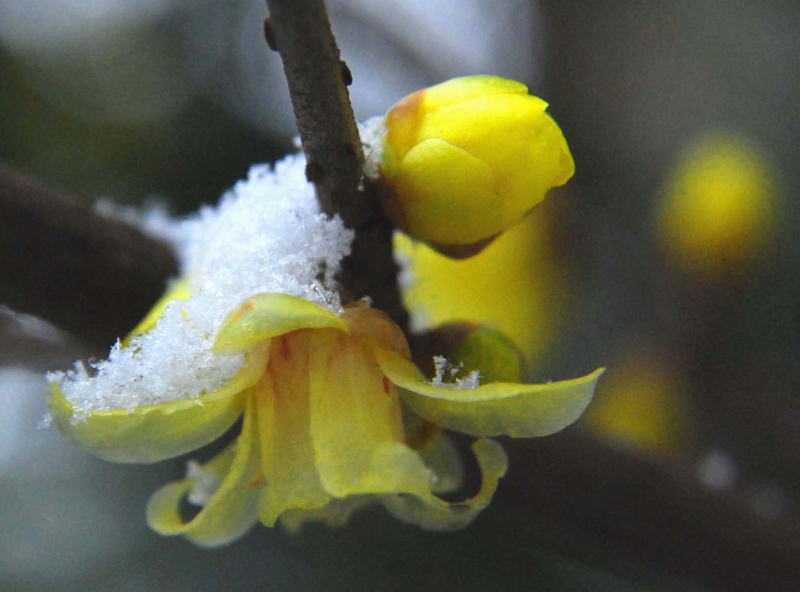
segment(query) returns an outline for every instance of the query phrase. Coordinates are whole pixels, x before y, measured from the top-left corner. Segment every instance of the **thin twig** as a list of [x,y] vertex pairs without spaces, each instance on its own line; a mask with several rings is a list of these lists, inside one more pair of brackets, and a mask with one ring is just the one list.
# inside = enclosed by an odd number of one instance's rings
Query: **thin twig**
[[269,46],[280,53],[307,163],[306,176],[315,185],[321,208],[326,213],[340,215],[348,227],[357,230],[352,253],[343,263],[339,279],[346,301],[369,295],[375,306],[390,315],[401,327],[406,328],[408,316],[403,306],[397,284],[397,267],[393,260],[391,243],[392,227],[381,213],[369,189],[361,189],[364,158],[347,87],[353,77],[342,59],[331,29],[324,0],[267,0],[270,15],[265,24],[265,35]]
[[127,224],[99,216],[75,198],[58,193],[0,163],[0,302],[17,311],[33,314],[58,326],[87,341],[108,345],[131,330],[163,292],[167,279],[177,273],[177,260],[168,246],[145,236]]
[[268,43],[280,53],[307,163],[306,176],[317,187],[317,195],[323,211],[331,215],[339,213],[349,228],[357,228],[368,218],[371,209],[364,194],[358,190],[362,174],[364,158],[346,84],[351,81],[349,71],[342,60],[331,29],[324,0],[267,0],[270,15],[264,26]]

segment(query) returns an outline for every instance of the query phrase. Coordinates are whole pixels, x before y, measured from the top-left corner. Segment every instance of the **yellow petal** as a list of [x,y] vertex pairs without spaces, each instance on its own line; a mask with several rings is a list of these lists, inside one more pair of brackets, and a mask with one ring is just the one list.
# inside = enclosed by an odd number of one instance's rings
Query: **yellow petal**
[[[441,184],[436,195],[419,193],[419,199],[431,200],[441,207],[449,205],[448,215],[460,224],[466,210],[477,218],[469,227],[470,242],[496,234],[516,224],[535,206],[542,201],[550,188],[565,183],[574,173],[574,164],[565,140],[558,126],[544,111],[547,105],[543,100],[527,95],[504,95],[478,98],[443,108],[427,117],[419,130],[418,144],[408,152],[407,159],[421,146],[433,138],[438,138],[466,152],[484,164],[492,174],[492,186],[480,189],[485,191],[478,201],[458,197],[462,186]],[[409,226],[415,235],[446,244],[465,240],[467,229],[457,240],[441,230],[435,236],[425,236],[426,227]],[[424,153],[429,170],[443,174],[439,167],[452,166],[446,161],[437,161],[437,153]],[[407,163],[403,160],[399,170],[405,175],[415,175],[416,171],[406,171]],[[472,163],[464,162],[459,173],[465,172]]]
[[396,221],[402,229],[423,239],[445,244],[471,243],[501,231],[503,222],[502,201],[495,191],[495,176],[486,163],[453,144],[437,138],[430,138],[414,146],[406,155],[393,182],[393,194],[387,195],[386,199],[393,202],[385,204],[387,210],[400,212],[401,219]]
[[475,497],[461,502],[449,503],[433,496],[418,497],[406,495],[393,495],[382,498],[383,504],[392,515],[401,520],[431,530],[442,531],[463,528],[475,519],[480,511],[488,505],[497,487],[499,479],[507,472],[507,458],[501,446],[493,440],[481,439],[474,443],[472,448],[482,473],[482,482],[480,490]]
[[201,447],[214,440],[227,430],[241,414],[244,404],[242,392],[255,383],[264,371],[265,356],[261,347],[261,355],[248,355],[245,366],[232,380],[216,391],[193,398],[134,408],[130,413],[125,409],[87,413],[85,419],[73,416],[81,411],[73,408],[55,383],[51,384],[48,405],[54,421],[60,432],[77,446],[107,460],[116,462],[147,463],[177,456]]
[[259,517],[264,525],[271,527],[282,513],[290,508],[313,509],[324,507],[332,499],[322,487],[315,466],[315,451],[311,440],[309,412],[308,344],[312,331],[298,331],[272,340],[268,369],[256,387],[256,401],[262,457],[262,468],[266,483],[259,504]]
[[374,347],[396,352],[406,358],[411,358],[409,346],[403,331],[398,326],[387,314],[380,310],[368,307],[364,301],[346,306],[343,318],[351,335],[363,343],[367,343]]
[[417,454],[405,445],[400,404],[396,390],[384,377],[369,349],[348,335],[332,331],[314,331],[310,345],[310,427],[320,481],[330,495],[340,498],[360,494],[406,492],[428,492],[430,485],[430,472]]
[[174,282],[142,320],[131,332],[121,344],[125,347],[132,337],[149,331],[155,327],[159,319],[168,305],[175,300],[186,300],[190,296],[188,279],[183,278]]
[[418,415],[445,428],[477,436],[489,436],[506,435],[514,437],[528,437],[549,435],[562,429],[577,420],[590,402],[597,382],[604,369],[600,369],[585,377],[539,385],[492,383],[472,389],[454,389],[434,386],[423,377],[414,364],[391,352],[376,350],[376,356],[382,370],[391,381],[402,389],[403,401]]
[[[500,236],[481,253],[468,259],[453,260],[435,251],[426,245],[398,232],[394,237],[394,250],[406,260],[405,273],[410,279],[403,293],[404,301],[412,315],[412,326],[417,331],[437,327],[448,323],[464,321],[488,325],[508,336],[525,352],[529,364],[549,350],[571,298],[571,292],[566,288],[560,269],[555,265],[547,226],[549,210],[540,209]],[[446,294],[459,294],[458,298],[447,298]]]
[[455,78],[431,87],[420,92],[424,93],[425,109],[430,110],[435,110],[451,104],[466,101],[473,98],[498,94],[508,94],[527,95],[528,89],[526,85],[517,81],[495,76],[479,75]]
[[[522,161],[530,155],[526,142],[537,136],[545,116],[546,102],[532,95],[504,94],[479,97],[448,105],[428,114],[418,130],[417,142],[430,138],[440,138],[463,149],[489,163],[500,163],[515,154]],[[537,162],[528,162],[528,166],[535,166]]]
[[317,328],[332,328],[347,332],[347,327],[341,317],[325,309],[302,298],[285,294],[273,293],[262,293],[248,298],[229,314],[218,331],[212,351],[218,354],[231,354],[249,351],[259,342],[297,330]]
[[463,484],[464,474],[463,466],[457,450],[447,434],[440,432],[424,446],[416,451],[432,472],[431,492],[436,493],[448,493],[456,490]]
[[256,521],[259,490],[257,484],[260,468],[256,421],[253,397],[249,396],[241,434],[234,446],[234,450],[225,452],[203,468],[221,476],[221,485],[200,512],[190,522],[184,522],[180,515],[180,504],[192,485],[192,481],[188,479],[170,484],[157,491],[148,502],[147,513],[148,523],[155,531],[167,536],[182,534],[200,546],[215,547],[226,544],[243,535]]
[[527,94],[528,90],[524,84],[516,81],[494,76],[471,76],[452,79],[443,83],[415,92],[401,100],[388,111],[385,122],[387,130],[387,145],[400,160],[418,139],[418,131],[424,116],[428,113],[451,104],[482,96],[497,94]]
[[536,123],[528,126],[523,133],[517,133],[515,138],[516,150],[509,148],[504,152],[498,149],[492,152],[475,153],[487,161],[494,171],[505,171],[503,175],[497,174],[497,192],[508,197],[504,202],[504,224],[508,228],[519,222],[528,212],[542,201],[550,188],[563,185],[574,175],[575,167],[573,159],[564,137],[559,127],[547,113],[542,113],[537,119]]

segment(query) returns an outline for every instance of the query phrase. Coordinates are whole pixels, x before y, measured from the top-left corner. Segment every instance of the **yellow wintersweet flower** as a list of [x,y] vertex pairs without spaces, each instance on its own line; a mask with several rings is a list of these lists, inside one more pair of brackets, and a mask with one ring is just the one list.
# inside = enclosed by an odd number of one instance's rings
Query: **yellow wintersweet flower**
[[409,95],[389,110],[384,123],[386,131],[380,168],[383,206],[396,225],[409,235],[449,253],[468,252],[465,246],[483,246],[495,236],[518,223],[532,208],[542,201],[549,188],[565,184],[574,172],[573,159],[559,127],[545,111],[548,103],[529,94],[525,84],[493,76],[473,76],[454,79]]
[[[81,412],[69,403],[54,380],[49,403],[54,422],[71,441],[105,459],[120,462],[153,462],[189,452],[216,439],[243,415],[242,431],[235,442],[204,466],[192,465],[187,479],[166,486],[154,494],[148,505],[148,523],[163,535],[183,534],[202,546],[219,546],[239,537],[257,520],[270,527],[280,518],[288,528],[296,528],[307,520],[320,519],[337,525],[362,503],[378,499],[397,518],[432,529],[461,528],[489,502],[507,464],[503,449],[487,436],[531,437],[550,434],[575,421],[589,403],[601,370],[582,378],[540,385],[493,383],[477,386],[470,376],[458,387],[440,380],[427,381],[410,361],[409,349],[402,331],[384,314],[361,303],[346,307],[341,315],[296,296],[266,292],[249,297],[226,317],[214,339],[213,353],[226,356],[245,355],[245,365],[225,386],[197,397],[126,409]],[[444,502],[437,494],[459,486],[459,463],[441,428],[457,430],[480,438],[473,447],[484,478],[479,492],[472,499],[455,503]],[[194,518],[184,522],[178,508],[185,497],[204,506]],[[182,298],[186,287],[179,285],[175,292]],[[156,323],[152,316],[145,329]]]
[[779,200],[774,171],[766,157],[747,141],[732,134],[709,133],[692,142],[686,150],[667,185],[657,217],[657,237],[661,247],[672,263],[681,268],[715,275],[741,272],[741,264],[756,257],[768,243],[775,228],[775,211]]

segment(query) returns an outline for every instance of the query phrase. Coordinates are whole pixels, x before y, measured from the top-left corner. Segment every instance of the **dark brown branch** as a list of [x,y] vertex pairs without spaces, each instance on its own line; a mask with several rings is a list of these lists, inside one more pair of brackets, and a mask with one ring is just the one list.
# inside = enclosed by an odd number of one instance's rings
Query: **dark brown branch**
[[721,491],[705,487],[696,476],[694,464],[685,459],[670,461],[653,460],[622,452],[573,428],[553,436],[529,440],[506,440],[512,467],[502,484],[496,502],[511,498],[518,511],[541,531],[541,542],[578,558],[617,567],[622,573],[630,573],[631,567],[646,567],[651,575],[666,576],[707,586],[714,590],[795,590],[800,578],[800,513],[788,502],[774,517],[756,512],[754,492],[745,488]]
[[148,238],[126,224],[99,216],[74,198],[55,192],[0,163],[0,302],[19,312],[31,313],[60,327],[87,341],[109,345],[132,329],[163,292],[166,280],[177,273],[177,260],[168,246]]
[[268,46],[278,51],[282,60],[297,123],[307,161],[306,176],[315,185],[321,209],[328,214],[339,214],[347,226],[357,231],[352,254],[345,260],[339,277],[345,301],[370,295],[375,306],[386,312],[404,329],[407,325],[407,313],[402,304],[397,282],[397,267],[393,260],[391,243],[392,227],[379,210],[369,190],[361,190],[364,157],[347,87],[352,80],[350,71],[342,60],[331,29],[324,0],[267,0],[270,15],[265,24],[265,34]]

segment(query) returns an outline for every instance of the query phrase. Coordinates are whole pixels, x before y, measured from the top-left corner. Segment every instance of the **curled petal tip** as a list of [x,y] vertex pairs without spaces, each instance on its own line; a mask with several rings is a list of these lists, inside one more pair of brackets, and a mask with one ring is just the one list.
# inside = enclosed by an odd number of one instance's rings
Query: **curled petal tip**
[[296,330],[309,329],[330,328],[348,332],[348,327],[340,316],[300,297],[277,293],[262,293],[248,298],[232,311],[223,322],[217,334],[212,350],[216,354],[231,354],[249,351],[258,343]]

